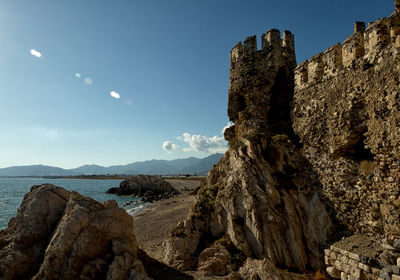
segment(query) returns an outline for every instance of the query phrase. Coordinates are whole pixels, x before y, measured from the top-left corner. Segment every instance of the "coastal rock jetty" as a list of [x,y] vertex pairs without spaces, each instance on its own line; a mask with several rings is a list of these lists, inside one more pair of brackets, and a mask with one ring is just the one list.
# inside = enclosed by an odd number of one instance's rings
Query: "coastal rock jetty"
[[32,187],[30,192],[26,194],[16,216],[10,220],[8,228],[0,232],[0,279],[148,279],[143,266],[137,255],[138,246],[133,233],[133,221],[131,216],[122,209],[117,207],[116,201],[108,201],[100,203],[92,199],[50,184]]
[[110,188],[107,193],[119,195],[131,195],[138,196],[142,197],[144,201],[149,202],[155,201],[160,199],[167,198],[180,193],[180,192],[173,187],[170,183],[164,180],[161,176],[143,175],[137,175],[121,182],[119,187]]

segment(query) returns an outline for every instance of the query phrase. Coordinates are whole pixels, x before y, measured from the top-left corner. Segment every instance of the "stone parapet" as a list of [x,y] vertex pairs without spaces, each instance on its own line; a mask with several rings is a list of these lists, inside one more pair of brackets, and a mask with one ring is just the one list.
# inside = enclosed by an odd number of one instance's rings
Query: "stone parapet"
[[344,40],[342,44],[338,43],[326,50],[325,52],[318,54],[309,60],[309,63],[313,62],[312,67],[305,68],[303,63],[297,66],[295,70],[295,75],[296,87],[302,88],[314,85],[320,81],[330,79],[336,76],[339,69],[351,67],[360,60],[364,60],[366,64],[374,65],[378,62],[379,54],[388,47],[393,46],[400,47],[400,14],[396,13],[389,18],[382,18],[372,23],[365,29],[365,23],[357,21],[354,25],[354,34]]

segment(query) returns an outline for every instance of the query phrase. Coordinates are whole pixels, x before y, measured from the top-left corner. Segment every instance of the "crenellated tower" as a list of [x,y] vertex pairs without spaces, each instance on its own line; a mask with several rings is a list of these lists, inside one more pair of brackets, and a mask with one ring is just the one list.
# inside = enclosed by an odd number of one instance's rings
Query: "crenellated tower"
[[230,54],[230,75],[228,109],[228,115],[230,120],[236,124],[228,130],[225,137],[230,141],[244,135],[262,134],[267,135],[284,132],[290,129],[290,122],[289,103],[293,96],[294,78],[294,70],[296,63],[294,40],[293,34],[289,31],[284,31],[282,38],[279,30],[272,29],[261,36],[261,49],[257,49],[257,36],[252,36],[248,37],[242,42],[235,45]]

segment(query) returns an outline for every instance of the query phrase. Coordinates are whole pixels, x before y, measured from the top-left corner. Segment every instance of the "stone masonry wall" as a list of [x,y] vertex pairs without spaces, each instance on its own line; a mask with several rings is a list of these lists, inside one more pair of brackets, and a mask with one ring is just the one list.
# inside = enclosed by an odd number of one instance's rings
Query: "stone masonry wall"
[[396,258],[394,251],[400,249],[382,243],[371,237],[367,237],[360,235],[355,235],[334,244],[324,251],[325,255],[325,263],[327,266],[327,271],[330,276],[336,279],[346,279],[351,280],[355,279],[370,280],[400,280],[400,258]]
[[341,44],[337,44],[326,51],[297,66],[295,73],[295,90],[292,113],[293,127],[300,140],[303,155],[308,159],[319,176],[326,202],[337,220],[336,224],[341,224],[353,232],[380,236],[392,240],[400,238],[400,24],[400,14],[396,13],[389,18],[383,18],[371,24],[365,31],[363,23],[355,23],[355,33]]

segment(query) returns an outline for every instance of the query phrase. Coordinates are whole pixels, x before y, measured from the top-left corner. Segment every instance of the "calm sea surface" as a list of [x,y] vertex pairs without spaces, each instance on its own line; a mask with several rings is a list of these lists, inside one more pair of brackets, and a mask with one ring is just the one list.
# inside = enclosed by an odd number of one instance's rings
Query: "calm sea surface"
[[[47,183],[62,187],[70,191],[76,191],[85,196],[90,197],[100,202],[108,200],[116,200],[119,206],[124,208],[131,214],[137,213],[145,205],[138,200],[138,198],[130,197],[121,197],[114,195],[105,193],[110,187],[118,187],[121,181],[122,180],[90,180],[68,179],[50,179],[28,178],[0,178],[0,230],[6,228],[11,217],[15,216],[25,194],[29,192],[32,186]],[[136,203],[124,206],[124,204],[131,201],[137,201]]]

